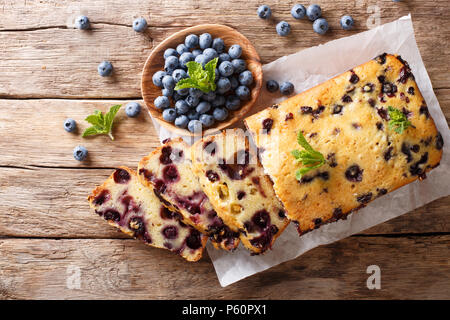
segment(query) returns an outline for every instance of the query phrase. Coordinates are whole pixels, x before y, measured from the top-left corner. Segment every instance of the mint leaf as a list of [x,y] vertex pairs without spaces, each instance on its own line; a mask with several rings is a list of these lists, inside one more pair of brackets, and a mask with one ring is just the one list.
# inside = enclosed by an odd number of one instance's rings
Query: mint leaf
[[200,89],[196,82],[190,78],[186,78],[179,80],[175,89],[176,90],[178,90],[188,88],[195,88]]
[[95,110],[94,114],[87,116],[84,120],[93,125],[86,129],[83,133],[82,137],[90,136],[100,134],[106,134],[113,140],[112,132],[113,122],[115,117],[121,106],[122,105],[113,105],[110,109],[104,116],[100,110]]
[[313,149],[309,143],[308,143],[300,130],[299,131],[297,137],[297,141],[299,145],[303,147],[306,150],[294,150],[290,152],[298,162],[306,167],[299,168],[296,172],[296,179],[300,181],[304,175],[310,171],[319,167],[326,163],[324,156],[319,152]]
[[412,126],[411,122],[407,119],[406,115],[401,111],[389,105],[388,110],[390,120],[388,123],[389,129],[394,130],[396,133],[401,134],[410,126]]
[[204,70],[201,64],[194,61],[189,61],[186,65],[188,69],[189,78],[181,79],[175,87],[175,90],[178,90],[186,88],[195,88],[207,93],[216,89],[215,78],[215,71],[218,61],[218,57],[206,63]]
[[206,71],[208,75],[208,79],[210,83],[214,85],[214,89],[211,90],[215,90],[215,71],[217,66],[218,60],[218,58],[214,58],[205,65],[205,71]]

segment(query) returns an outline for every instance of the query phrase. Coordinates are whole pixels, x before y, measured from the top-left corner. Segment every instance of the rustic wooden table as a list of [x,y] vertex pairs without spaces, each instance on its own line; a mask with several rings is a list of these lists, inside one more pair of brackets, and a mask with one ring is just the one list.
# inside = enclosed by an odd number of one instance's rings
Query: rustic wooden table
[[[402,2],[361,0],[357,1],[340,0],[316,1],[321,4],[332,30],[325,37],[314,34],[310,21],[293,21],[289,12],[294,1],[269,1],[276,19],[286,19],[292,23],[292,33],[287,39],[275,35],[275,22],[261,21],[256,14],[256,9],[262,2],[257,0],[237,1],[186,0],[170,1],[70,1],[52,0],[30,1],[0,0],[0,296],[5,299],[106,299],[181,299],[250,299],[450,298],[449,246],[450,242],[450,197],[440,199],[403,216],[341,241],[312,250],[298,258],[224,288],[220,286],[208,256],[197,263],[186,263],[168,251],[149,248],[121,234],[89,211],[86,197],[94,185],[100,184],[118,164],[136,167],[137,161],[160,143],[146,112],[136,119],[128,119],[120,112],[114,134],[116,139],[113,143],[106,135],[82,140],[81,133],[88,125],[82,119],[96,108],[106,110],[113,104],[140,100],[140,81],[141,69],[152,48],[170,34],[185,27],[203,23],[222,23],[238,29],[253,42],[264,63],[308,47],[366,30],[366,22],[378,8],[382,23],[389,22],[411,12],[418,44],[437,96],[448,120],[450,116],[450,82],[449,78],[450,10],[447,0],[430,1],[406,0]],[[381,290],[369,290],[366,286],[368,265],[379,265],[382,273]],[[74,18],[81,13],[90,17],[93,28],[89,32],[73,29]],[[356,19],[356,30],[347,33],[339,28],[339,17],[348,12]],[[106,59],[113,63],[115,70],[112,78],[100,78],[97,73],[97,64]],[[145,34],[135,33],[130,26],[136,16],[146,16],[150,26]],[[89,150],[89,161],[80,163],[72,158],[72,148],[83,143]],[[78,134],[68,134],[61,127],[67,116],[76,119],[80,128]]]

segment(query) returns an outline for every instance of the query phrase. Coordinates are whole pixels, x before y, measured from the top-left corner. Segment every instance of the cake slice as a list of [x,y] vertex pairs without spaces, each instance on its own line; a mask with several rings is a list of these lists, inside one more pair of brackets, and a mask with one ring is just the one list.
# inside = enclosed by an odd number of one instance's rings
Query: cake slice
[[154,189],[155,193],[168,208],[181,213],[183,222],[189,224],[203,233],[209,235],[212,243],[217,248],[222,248],[228,250],[233,250],[239,245],[239,233],[231,231],[223,222],[214,209],[202,189],[199,181],[192,171],[192,163],[190,158],[189,147],[181,138],[172,140],[167,140],[164,145],[156,149],[151,153],[140,161],[138,168],[139,178],[141,183]]
[[152,190],[142,185],[134,171],[125,167],[120,167],[100,186],[94,189],[92,193],[88,198],[90,205],[95,211],[112,225],[118,228],[123,232],[135,238],[141,239],[147,244],[154,247],[168,249],[179,254],[188,261],[196,261],[200,259],[207,240],[199,231],[179,221],[178,214],[167,209],[155,195]]
[[255,153],[249,148],[249,144],[242,130],[228,130],[217,135],[206,137],[196,142],[191,149],[191,157],[193,164],[193,171],[198,176],[203,189],[219,216],[233,231],[241,233],[240,238],[243,244],[255,254],[263,253],[269,248],[289,223],[282,205],[275,195],[270,181],[259,164]]
[[[394,190],[417,179],[424,179],[428,171],[438,166],[442,155],[443,139],[437,130],[409,66],[400,56],[384,54],[372,60],[304,92],[251,116],[244,120],[260,151],[262,164],[274,183],[275,192],[284,204],[289,218],[297,222],[299,234],[303,234],[326,223],[335,221],[360,208],[376,198]],[[324,157],[325,163],[313,169],[320,161],[308,163],[301,159],[299,152],[312,153],[298,144],[299,130],[303,135],[308,145]]]

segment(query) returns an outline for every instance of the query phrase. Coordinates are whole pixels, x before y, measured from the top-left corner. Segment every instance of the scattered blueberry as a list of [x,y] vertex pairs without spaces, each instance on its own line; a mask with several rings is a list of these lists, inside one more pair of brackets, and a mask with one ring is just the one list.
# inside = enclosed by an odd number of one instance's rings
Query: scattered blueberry
[[248,86],[252,84],[253,82],[253,78],[252,73],[248,70],[246,70],[239,74],[239,81],[241,85]]
[[214,117],[212,115],[206,114],[202,114],[201,116],[200,114],[199,120],[202,124],[205,127],[209,127],[213,125],[214,123]]
[[174,49],[173,48],[169,48],[165,50],[164,55],[164,59],[166,59],[170,56],[174,56],[178,57],[179,56],[178,52]]
[[327,31],[329,27],[328,22],[323,18],[319,18],[315,20],[313,24],[313,30],[317,33],[321,35],[325,34]]
[[216,95],[216,93],[212,91],[209,92],[205,94],[205,92],[202,96],[202,99],[206,101],[211,102],[215,99]]
[[186,114],[189,120],[198,120],[200,115],[195,109],[191,109],[193,110],[188,111],[188,113]]
[[242,59],[234,59],[231,61],[234,69],[234,73],[236,74],[240,74],[242,72],[246,69],[246,62]]
[[276,29],[277,33],[281,36],[287,36],[290,32],[290,24],[285,21],[281,21],[276,25]]
[[236,94],[240,100],[248,100],[250,97],[250,89],[249,91],[248,87],[240,85],[235,91]]
[[234,69],[232,63],[229,61],[225,61],[221,63],[220,64],[218,69],[220,74],[220,75],[224,77],[228,77],[232,75],[234,73]]
[[64,125],[64,129],[68,132],[73,132],[76,128],[76,124],[75,120],[69,118],[65,120]]
[[196,57],[195,58],[195,62],[199,63],[204,67],[207,63],[210,60],[207,60],[207,57],[203,54],[201,54]]
[[73,151],[73,155],[76,160],[81,161],[85,160],[88,154],[88,152],[86,148],[82,146],[76,146]]
[[173,90],[175,86],[175,82],[174,78],[171,75],[167,75],[163,77],[162,82],[164,88],[167,89],[171,89]]
[[205,34],[201,34],[199,38],[199,45],[201,49],[205,49],[211,47],[212,43],[212,36],[208,33],[203,33]]
[[273,80],[268,80],[266,83],[266,89],[270,92],[275,92],[279,89],[279,85],[277,81]]
[[198,120],[190,120],[188,124],[188,130],[194,133],[195,132],[201,132],[202,130],[202,123]]
[[77,29],[84,30],[88,29],[90,26],[90,22],[88,18],[88,17],[81,15],[83,16],[78,16],[75,21],[75,26]]
[[203,114],[208,112],[211,108],[211,104],[210,103],[206,101],[202,101],[197,105],[196,110],[199,114]]
[[208,62],[213,59],[217,57],[218,57],[218,55],[217,51],[213,48],[208,48],[203,51],[203,54],[206,58]]
[[166,72],[162,71],[156,71],[152,77],[152,80],[155,86],[160,87],[162,87],[162,80],[167,74]]
[[291,15],[296,19],[302,19],[305,17],[306,13],[306,9],[303,5],[299,4],[297,4],[293,6],[291,10]]
[[108,61],[102,61],[98,66],[98,71],[99,75],[103,77],[107,77],[111,75],[113,70],[113,68],[112,64]]
[[189,48],[183,43],[177,46],[176,50],[179,55],[183,54],[184,52],[188,52],[189,50]]
[[189,77],[188,76],[185,70],[181,69],[177,69],[173,71],[172,76],[174,79],[177,84],[181,79],[185,78]]
[[177,113],[175,109],[173,108],[168,108],[164,110],[162,114],[164,120],[170,122],[174,122],[177,115]]
[[176,118],[174,124],[178,127],[182,128],[186,128],[188,124],[189,120],[187,116],[185,115],[181,115]]
[[175,107],[177,114],[185,114],[189,111],[190,107],[186,102],[185,100],[179,100],[175,103]]
[[280,86],[280,92],[284,95],[289,95],[293,93],[294,89],[294,85],[290,82],[283,82]]
[[218,121],[222,121],[226,119],[228,117],[228,113],[227,109],[223,108],[216,108],[215,110],[214,108],[213,115],[214,119]]
[[233,111],[239,109],[240,105],[240,99],[235,95],[229,95],[228,97],[227,95],[226,103],[225,105],[227,109]]
[[199,44],[199,38],[198,36],[194,34],[189,34],[185,39],[185,44],[187,48],[192,49],[198,46]]
[[189,95],[194,96],[192,97],[200,98],[203,94],[204,93],[200,90],[195,88],[189,88]]
[[309,20],[314,21],[320,17],[321,17],[321,8],[320,6],[316,4],[313,4],[309,6],[306,11],[306,14],[309,19]]
[[225,101],[226,101],[225,97],[222,95],[216,95],[215,99],[211,102],[212,107],[217,108],[215,107],[220,107],[225,105]]
[[262,19],[269,19],[271,16],[271,10],[269,6],[265,5],[260,5],[262,6],[258,7],[257,12],[258,16]]
[[139,103],[135,102],[131,102],[127,104],[125,108],[125,112],[128,117],[134,117],[138,116],[141,110],[141,107]]
[[219,57],[218,62],[219,64],[225,61],[231,61],[231,58],[229,54],[227,53],[223,53],[219,54]]
[[173,96],[174,91],[173,89],[169,89],[166,88],[162,89],[162,92],[163,96],[169,97],[169,98]]
[[227,92],[231,89],[231,83],[229,79],[225,77],[222,77],[218,80],[217,85],[217,92],[221,94],[223,94]]
[[195,96],[188,95],[185,100],[188,105],[192,108],[197,106],[198,105],[200,100],[199,97],[195,97]]
[[180,55],[179,62],[180,66],[185,67],[186,67],[187,62],[196,60],[195,59],[195,57],[193,53],[190,52],[186,52]]
[[133,22],[133,30],[137,32],[143,32],[147,27],[147,22],[144,18],[140,17],[141,18],[136,18]]
[[344,30],[348,30],[352,29],[354,25],[354,21],[352,17],[348,15],[345,15],[341,17],[340,22],[341,26]]
[[223,39],[219,38],[215,38],[213,41],[212,46],[213,50],[214,48],[218,54],[222,53],[224,51],[225,45]]
[[192,53],[194,57],[194,59],[199,55],[203,53],[204,52],[200,49],[196,49],[192,51]]
[[237,59],[241,57],[242,53],[242,49],[240,45],[236,44],[230,47],[228,53],[232,60],[233,59]]
[[165,61],[165,69],[171,70],[175,70],[179,65],[179,59],[177,57],[173,56],[169,56]]
[[168,97],[164,96],[159,96],[154,100],[154,104],[156,108],[161,110],[164,109],[168,108],[170,106],[170,102]]

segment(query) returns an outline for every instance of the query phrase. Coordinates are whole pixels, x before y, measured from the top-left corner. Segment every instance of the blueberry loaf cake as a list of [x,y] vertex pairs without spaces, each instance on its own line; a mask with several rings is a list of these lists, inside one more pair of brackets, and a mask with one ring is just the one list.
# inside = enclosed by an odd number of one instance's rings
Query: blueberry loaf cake
[[326,223],[335,221],[360,208],[376,198],[418,179],[424,179],[426,172],[438,166],[442,155],[443,139],[437,130],[407,62],[398,56],[384,54],[372,60],[307,91],[264,110],[244,120],[256,143],[263,166],[273,181],[275,192],[283,203],[289,218],[297,223],[300,235]]
[[209,136],[198,141],[191,147],[191,157],[193,164],[193,171],[198,176],[203,189],[213,205],[218,214],[233,231],[241,233],[240,238],[243,244],[254,254],[262,253],[268,249],[289,223],[282,205],[276,197],[270,180],[264,173],[262,168],[258,162],[256,154],[250,150],[248,141],[242,130],[228,130],[214,136]]
[[181,138],[166,141],[164,145],[156,149],[149,155],[143,158],[138,165],[139,180],[145,185],[153,188],[155,193],[168,208],[181,213],[184,222],[192,226],[202,232],[210,236],[212,244],[217,248],[222,248],[228,250],[235,249],[239,243],[239,233],[231,231],[217,214],[200,185],[198,178],[192,172],[192,163],[190,158],[189,147]]
[[196,261],[200,259],[207,240],[199,231],[179,221],[178,214],[167,209],[155,195],[152,190],[142,185],[134,171],[125,167],[120,167],[100,186],[94,189],[92,193],[88,198],[90,205],[95,211],[112,225],[129,235],[142,240],[147,244],[154,247],[168,249],[179,254],[188,261]]

